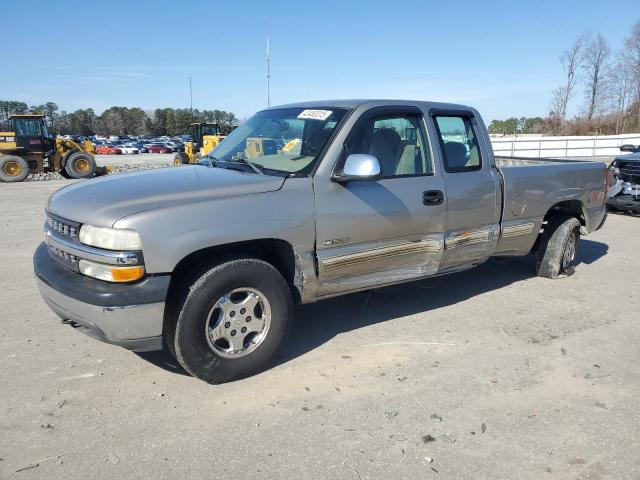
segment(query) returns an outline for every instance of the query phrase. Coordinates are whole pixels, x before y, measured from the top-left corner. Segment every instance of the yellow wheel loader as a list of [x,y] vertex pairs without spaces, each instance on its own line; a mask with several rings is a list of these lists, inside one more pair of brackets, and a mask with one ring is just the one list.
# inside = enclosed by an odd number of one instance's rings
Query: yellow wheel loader
[[190,125],[190,133],[192,137],[191,141],[185,143],[185,148],[184,152],[178,152],[174,157],[174,165],[180,165],[184,164],[197,163],[205,156],[213,150],[226,136],[221,135],[219,125],[215,123],[199,122],[201,123],[194,123]]
[[19,182],[24,180],[29,173],[58,172],[66,178],[85,178],[92,177],[96,171],[96,163],[93,156],[95,152],[92,143],[87,140],[81,144],[64,138],[56,138],[48,133],[43,114],[17,114],[10,116],[11,131],[3,131],[0,127],[0,182]]

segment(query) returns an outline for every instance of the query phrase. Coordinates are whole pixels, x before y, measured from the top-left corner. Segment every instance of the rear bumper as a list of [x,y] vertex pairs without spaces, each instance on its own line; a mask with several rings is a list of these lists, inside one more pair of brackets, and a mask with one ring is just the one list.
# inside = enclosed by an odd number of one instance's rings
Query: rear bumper
[[162,333],[165,302],[170,280],[169,275],[149,277],[141,282],[129,285],[113,284],[93,279],[67,269],[57,263],[50,257],[45,244],[41,244],[34,254],[33,262],[39,290],[46,303],[65,323],[98,340],[136,351],[158,350],[162,348]]

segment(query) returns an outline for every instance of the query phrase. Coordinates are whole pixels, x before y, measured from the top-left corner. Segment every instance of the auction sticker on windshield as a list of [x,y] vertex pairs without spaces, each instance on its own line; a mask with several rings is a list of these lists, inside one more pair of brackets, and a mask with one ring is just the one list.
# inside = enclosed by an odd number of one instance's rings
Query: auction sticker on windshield
[[318,120],[323,121],[329,118],[333,112],[329,110],[316,110],[308,109],[301,112],[297,117],[299,119],[303,119]]

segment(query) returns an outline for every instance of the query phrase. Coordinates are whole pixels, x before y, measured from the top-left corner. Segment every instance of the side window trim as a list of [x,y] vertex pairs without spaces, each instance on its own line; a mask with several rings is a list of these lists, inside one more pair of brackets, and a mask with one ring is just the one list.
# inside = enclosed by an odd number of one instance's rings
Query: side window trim
[[435,175],[436,167],[436,163],[434,160],[434,151],[433,146],[426,123],[427,117],[421,109],[415,106],[405,106],[400,105],[396,106],[372,107],[361,114],[352,127],[344,142],[342,152],[334,167],[333,172],[340,171],[344,165],[348,152],[347,146],[352,141],[362,122],[370,121],[376,118],[385,116],[386,115],[390,117],[413,116],[417,118],[420,132],[424,140],[428,145],[429,158],[425,158],[430,164],[431,172],[409,174],[389,176],[382,177],[382,180],[417,177],[427,177]]
[[[474,126],[474,120],[475,116],[473,112],[468,110],[450,109],[430,109],[429,114],[436,133],[438,144],[440,149],[442,162],[445,172],[450,173],[461,173],[478,171],[483,169],[483,156],[479,139]],[[447,117],[460,118],[464,121],[468,122],[469,127],[473,133],[477,146],[479,163],[475,166],[469,167],[453,168],[448,165],[442,133],[437,121],[437,117]]]
[[427,123],[427,116],[421,113],[422,120],[420,122],[427,142],[429,147],[429,159],[431,163],[431,173],[427,176],[433,176],[438,173],[437,169],[440,162],[436,162],[435,157],[436,153],[433,145],[431,132]]

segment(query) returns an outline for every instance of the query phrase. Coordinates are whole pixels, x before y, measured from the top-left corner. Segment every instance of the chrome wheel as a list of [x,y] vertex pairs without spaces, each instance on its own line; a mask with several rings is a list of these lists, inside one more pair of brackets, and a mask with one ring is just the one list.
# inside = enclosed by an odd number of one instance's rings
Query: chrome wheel
[[575,231],[572,231],[567,242],[563,255],[562,262],[562,270],[565,271],[572,267],[575,263],[576,255],[576,250],[577,236]]
[[248,355],[260,346],[266,337],[271,323],[271,307],[265,295],[258,290],[251,288],[239,288],[231,291],[219,298],[209,312],[205,326],[205,333],[209,347],[217,354],[225,358],[238,358]]

